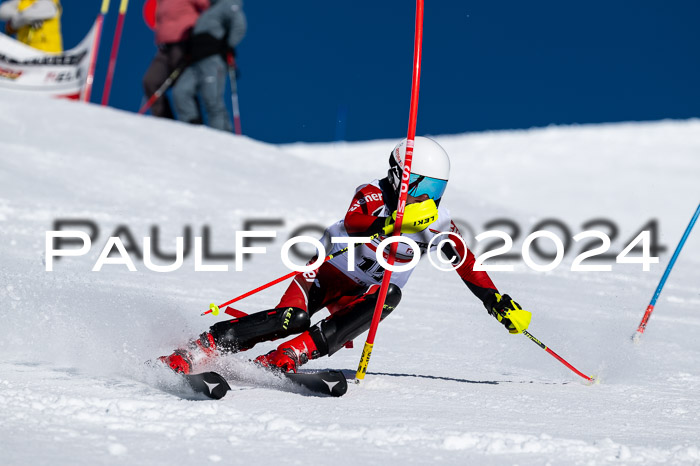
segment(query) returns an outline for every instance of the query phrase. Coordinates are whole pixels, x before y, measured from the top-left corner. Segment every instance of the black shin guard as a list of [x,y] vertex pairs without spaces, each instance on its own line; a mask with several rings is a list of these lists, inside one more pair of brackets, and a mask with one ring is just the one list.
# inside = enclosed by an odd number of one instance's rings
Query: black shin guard
[[308,329],[310,324],[310,318],[307,312],[299,308],[293,307],[288,307],[259,312],[237,319],[217,323],[210,328],[210,332],[218,348],[226,352],[236,352],[252,348],[255,344],[299,333]]
[[[345,345],[345,343],[352,340],[370,328],[373,315],[379,293],[374,293],[356,304],[351,308],[316,324],[309,332],[321,355],[332,355]],[[382,313],[382,319],[389,315],[399,303],[401,298],[401,289],[397,286],[390,283]]]

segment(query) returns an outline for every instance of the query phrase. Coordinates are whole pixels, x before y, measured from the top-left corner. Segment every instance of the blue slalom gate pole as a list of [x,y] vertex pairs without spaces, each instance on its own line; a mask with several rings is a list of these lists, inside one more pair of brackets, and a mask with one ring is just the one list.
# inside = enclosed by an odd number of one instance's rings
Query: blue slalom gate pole
[[700,214],[700,204],[699,204],[678,245],[662,277],[639,325],[633,337],[634,342],[639,340],[639,339],[646,329],[647,323],[653,311],[658,298],[672,269],[679,254]]

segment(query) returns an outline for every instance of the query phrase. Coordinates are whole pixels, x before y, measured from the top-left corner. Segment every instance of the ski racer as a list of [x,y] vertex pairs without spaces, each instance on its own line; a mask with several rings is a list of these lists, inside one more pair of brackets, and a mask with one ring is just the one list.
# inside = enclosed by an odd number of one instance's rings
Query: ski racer
[[[362,185],[357,189],[344,219],[329,227],[323,237],[366,237],[375,235],[373,241],[355,246],[354,263],[348,264],[348,254],[339,254],[313,271],[297,274],[277,305],[272,309],[217,323],[184,348],[160,359],[174,370],[187,374],[199,363],[220,353],[231,353],[247,350],[262,342],[297,335],[270,352],[255,359],[256,364],[275,370],[294,372],[307,361],[335,353],[370,327],[384,271],[376,260],[377,245],[393,231],[406,146],[405,138],[390,152],[388,177]],[[454,243],[436,241],[431,246],[434,252],[441,243],[441,252],[451,261],[464,283],[494,317],[512,333],[521,333],[529,324],[531,315],[506,294],[500,294],[486,272],[473,270],[475,258],[458,237],[459,233],[447,210],[440,205],[449,178],[450,162],[446,151],[434,140],[424,137],[416,137],[407,200],[401,234],[419,244],[421,254],[426,254],[430,241],[437,235],[447,235]],[[391,313],[400,302],[403,287],[407,282],[413,269],[393,273],[383,308],[382,319]],[[406,244],[400,241],[395,259],[397,266],[411,261],[414,251]],[[325,306],[331,315],[311,327],[311,317]],[[340,251],[345,245],[334,243],[330,254]]]

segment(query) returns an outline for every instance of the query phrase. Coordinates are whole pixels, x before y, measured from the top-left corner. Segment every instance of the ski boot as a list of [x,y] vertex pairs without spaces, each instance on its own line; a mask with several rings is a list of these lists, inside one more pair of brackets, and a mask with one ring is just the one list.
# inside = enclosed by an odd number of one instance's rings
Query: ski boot
[[306,331],[291,340],[281,344],[278,348],[256,358],[253,362],[263,367],[276,371],[287,372],[292,372],[296,373],[298,368],[310,360],[315,359],[321,356],[309,331]]
[[308,313],[302,309],[294,307],[288,307],[263,311],[235,319],[220,322],[214,325],[197,339],[190,342],[185,349],[178,349],[168,356],[158,358],[175,371],[190,374],[195,366],[210,359],[220,353],[235,353],[249,349],[258,343],[277,339],[305,331],[309,328],[310,319]]
[[177,373],[190,374],[195,364],[203,362],[213,357],[217,354],[217,348],[215,340],[211,333],[206,332],[200,335],[199,339],[191,341],[188,345],[186,349],[177,349],[171,355],[158,357],[158,360],[164,363]]
[[[263,367],[284,372],[296,372],[299,367],[309,361],[327,355],[332,355],[362,333],[369,329],[377,298],[377,293],[363,296],[341,311],[328,317],[293,339],[282,344],[276,349],[255,359],[255,363]],[[400,287],[390,283],[387,294],[382,314],[382,319],[388,316],[400,302],[401,296]]]

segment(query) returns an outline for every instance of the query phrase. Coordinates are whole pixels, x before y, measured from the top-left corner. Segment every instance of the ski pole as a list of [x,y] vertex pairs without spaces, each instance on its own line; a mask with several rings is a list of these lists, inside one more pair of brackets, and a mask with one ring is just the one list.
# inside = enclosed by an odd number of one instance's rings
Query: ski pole
[[[208,310],[204,311],[201,315],[206,315],[211,313],[217,316],[219,308],[223,308],[233,303],[255,294],[270,287],[297,275],[302,272],[293,271],[285,275],[269,282],[230,300],[218,306],[212,304]],[[331,260],[349,251],[351,247],[353,248],[360,244],[365,244],[363,243],[353,243],[333,254],[326,256],[319,266],[326,262]],[[379,233],[377,233],[369,237],[370,241],[379,237]],[[226,309],[224,312],[228,313]]]
[[543,349],[558,360],[568,368],[581,377],[585,379],[590,382],[594,382],[595,379],[584,374],[578,370],[573,366],[552,350],[531,334],[526,330],[522,330],[523,335],[524,335]]
[[92,88],[94,77],[97,58],[99,54],[99,48],[105,15],[108,13],[110,0],[103,0],[100,12],[96,20],[96,30],[92,50],[92,56],[91,56],[82,99],[85,103],[90,101]]
[[242,133],[240,117],[240,112],[237,88],[237,76],[235,58],[232,53],[228,53],[227,56],[229,78],[231,89],[231,96],[234,128],[235,134],[241,135]]
[[118,17],[111,49],[109,65],[103,91],[102,100],[101,105],[105,106],[108,104],[111,87],[116,65],[117,57],[119,49],[123,26],[128,5],[128,0],[122,0],[120,5]]
[[632,338],[637,343],[644,332],[657,300],[674,265],[676,260],[700,214],[700,204],[699,204],[678,245],[659,283],[651,300],[635,333]]
[[172,86],[183,70],[185,66],[180,66],[173,71],[163,83],[146,102],[142,106],[139,110],[137,114],[144,114],[155,102],[159,98]]
[[[419,92],[423,29],[423,18],[424,0],[416,0],[416,9],[412,84],[408,131],[404,165],[400,189],[400,193],[393,236],[400,236],[407,198],[408,186],[411,170],[417,115],[418,96]],[[384,273],[371,324],[356,373],[356,381],[358,382],[364,379],[367,370],[373,347],[376,334],[381,317],[392,273],[388,268]],[[392,242],[386,264],[393,266],[399,242]]]

